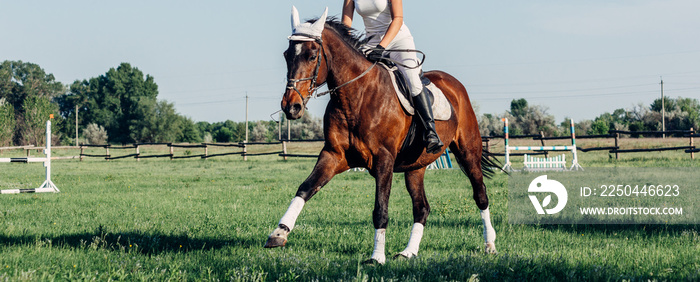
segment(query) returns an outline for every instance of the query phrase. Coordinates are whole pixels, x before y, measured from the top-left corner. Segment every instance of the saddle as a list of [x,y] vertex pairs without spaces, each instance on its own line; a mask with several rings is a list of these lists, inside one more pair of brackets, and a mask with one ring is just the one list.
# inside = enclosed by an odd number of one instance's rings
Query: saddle
[[[413,117],[409,130],[400,150],[401,151],[413,145],[420,135],[420,141],[424,141],[424,129],[419,119],[415,118],[415,110],[413,107],[413,102],[407,80],[404,75],[396,66],[389,62],[381,62],[380,64],[390,72],[391,80],[395,90],[396,95],[407,114]],[[426,77],[421,73],[420,77],[423,86],[429,90],[433,102],[432,107],[434,118],[436,120],[448,120],[452,117],[453,108],[441,90]],[[418,132],[417,128],[421,128]],[[417,134],[419,131],[422,134]]]
[[[393,75],[390,75],[396,94],[405,111],[411,116],[415,115],[410,89],[408,85],[408,81],[403,74],[395,65],[383,62],[379,64],[388,70]],[[426,77],[421,74],[421,80],[423,84],[429,91],[432,95],[432,108],[435,120],[449,120],[452,115],[452,107],[442,91]]]

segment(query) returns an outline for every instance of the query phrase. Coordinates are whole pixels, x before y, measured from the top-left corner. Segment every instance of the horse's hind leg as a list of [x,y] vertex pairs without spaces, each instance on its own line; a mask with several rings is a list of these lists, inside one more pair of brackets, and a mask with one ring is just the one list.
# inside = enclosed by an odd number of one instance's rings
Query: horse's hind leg
[[411,232],[410,238],[406,248],[401,252],[397,254],[394,258],[401,257],[410,258],[417,255],[422,237],[425,224],[430,211],[430,208],[425,194],[424,185],[424,180],[425,168],[422,169],[411,171],[405,173],[405,183],[412,200],[414,223]]
[[492,225],[490,217],[489,202],[484,182],[481,161],[482,153],[481,142],[471,142],[471,146],[462,139],[459,144],[453,143],[450,147],[463,171],[468,177],[471,183],[473,190],[473,197],[480,212],[484,229],[483,234],[485,242],[485,253],[496,253],[495,241],[496,235],[495,230]]

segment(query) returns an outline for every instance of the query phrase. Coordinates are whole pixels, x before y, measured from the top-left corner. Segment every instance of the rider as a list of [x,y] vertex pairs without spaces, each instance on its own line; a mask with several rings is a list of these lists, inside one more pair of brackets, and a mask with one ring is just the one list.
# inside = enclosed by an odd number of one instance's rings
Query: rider
[[[355,9],[362,18],[365,26],[366,36],[370,40],[366,43],[368,48],[366,55],[370,61],[381,61],[384,49],[415,49],[414,40],[408,28],[403,22],[403,15],[402,0],[344,0],[342,18],[342,24],[351,27]],[[389,52],[390,58],[406,66],[419,66],[413,69],[398,65],[399,70],[404,74],[408,81],[412,98],[416,111],[426,130],[427,153],[439,153],[443,145],[436,132],[431,105],[432,103],[429,90],[424,87],[420,79],[421,69],[415,52]]]

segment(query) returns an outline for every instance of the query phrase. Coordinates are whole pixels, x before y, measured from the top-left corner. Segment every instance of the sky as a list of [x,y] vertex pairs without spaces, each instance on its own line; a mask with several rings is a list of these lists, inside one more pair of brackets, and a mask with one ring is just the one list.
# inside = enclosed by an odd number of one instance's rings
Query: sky
[[[526,98],[530,105],[543,105],[559,122],[568,117],[575,120],[590,119],[619,108],[630,109],[639,104],[649,105],[661,95],[660,79],[664,80],[664,95],[671,97],[700,98],[700,0],[551,1],[536,0],[520,1],[435,0],[430,1],[405,0],[404,5],[404,21],[413,34],[418,48],[427,54],[424,70],[443,70],[458,78],[467,88],[472,102],[480,113],[503,114],[513,99]],[[19,60],[37,64],[64,84],[100,76],[124,61],[154,77],[159,89],[158,98],[174,103],[178,112],[197,121],[245,121],[246,100],[249,96],[249,120],[268,120],[278,111],[285,84],[286,66],[281,53],[288,47],[287,36],[291,33],[290,12],[292,4],[298,8],[302,19],[316,18],[329,6],[329,15],[340,16],[342,0],[246,1],[98,1],[76,0],[70,1],[0,0],[0,60]],[[309,101],[310,114],[320,118],[328,101],[327,96]],[[363,30],[360,16],[355,15],[354,28]]]

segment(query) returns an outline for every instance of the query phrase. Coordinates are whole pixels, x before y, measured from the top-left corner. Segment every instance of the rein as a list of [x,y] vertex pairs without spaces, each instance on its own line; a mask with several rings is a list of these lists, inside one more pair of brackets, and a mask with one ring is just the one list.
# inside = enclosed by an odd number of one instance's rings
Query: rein
[[358,76],[334,88],[314,95],[315,98],[323,96],[330,93],[330,94],[335,93],[336,90],[349,84],[356,81],[364,76],[369,73],[370,70],[376,66],[377,62],[374,62],[371,66]]
[[[384,52],[389,53],[411,53],[409,52],[420,54],[423,56],[423,59],[419,61],[419,63],[415,66],[408,66],[398,61],[394,60],[389,57],[383,57],[382,60],[385,61],[390,62],[396,65],[409,69],[414,69],[418,68],[422,66],[426,58],[426,54],[423,52],[419,50],[415,49],[385,49]],[[374,50],[377,48],[372,48],[368,50]]]

